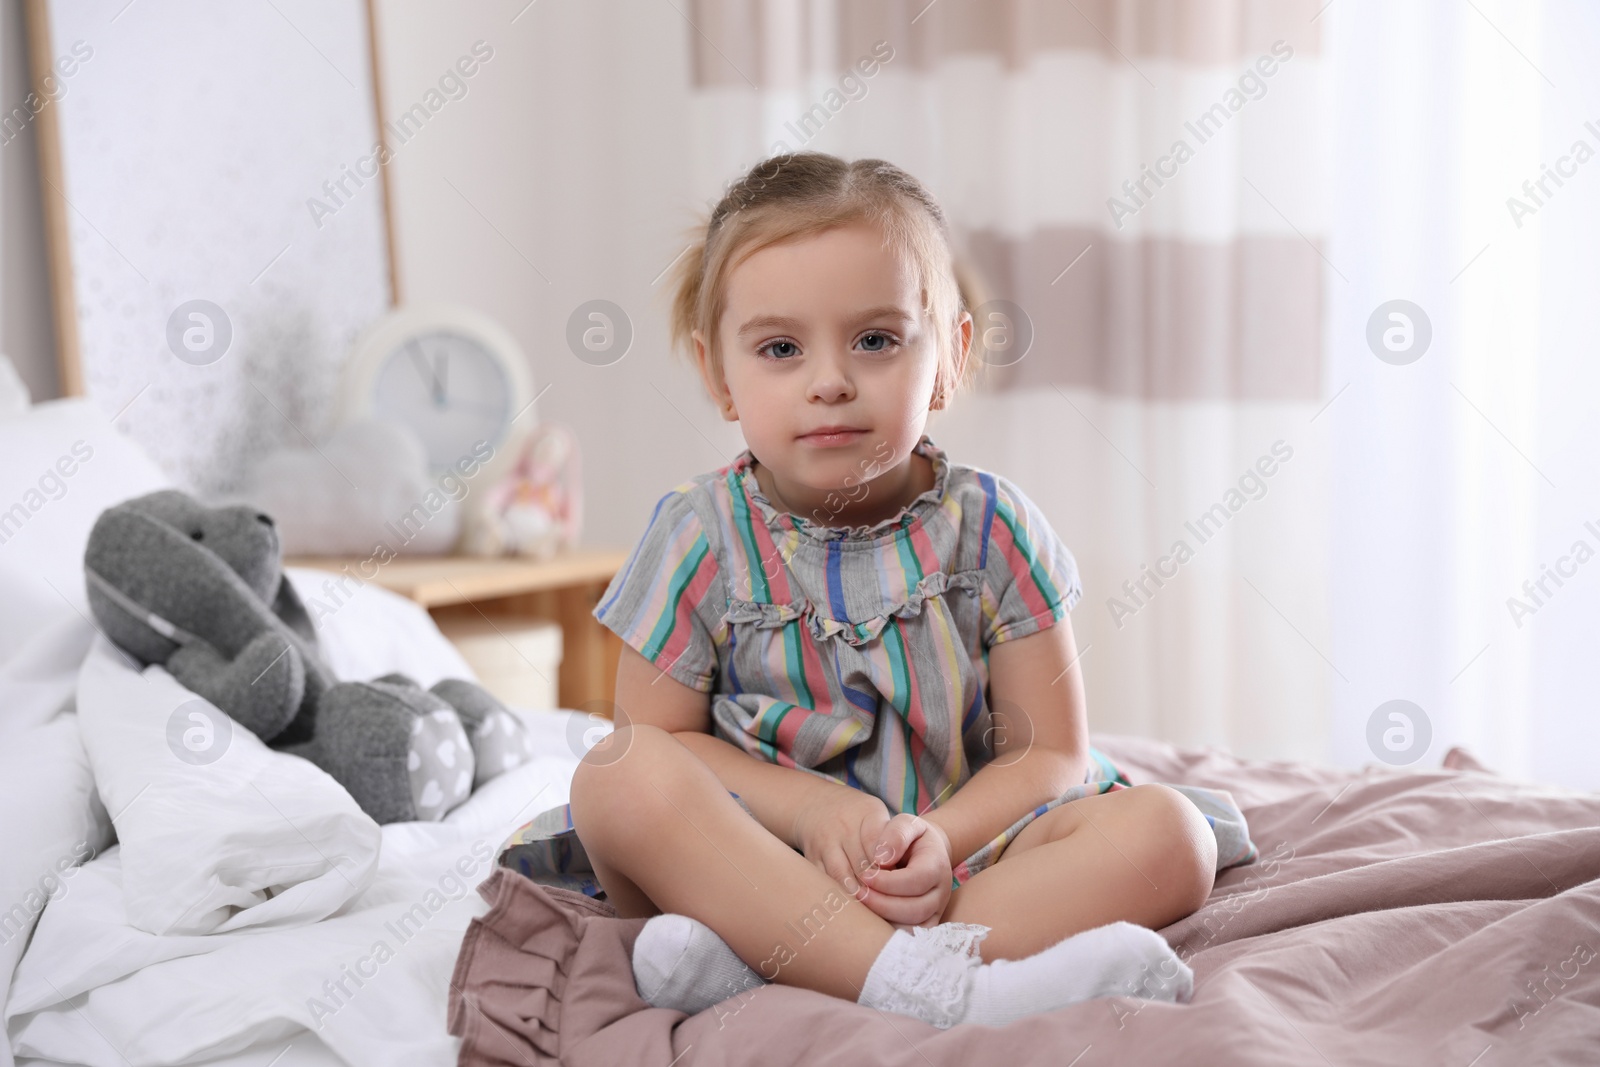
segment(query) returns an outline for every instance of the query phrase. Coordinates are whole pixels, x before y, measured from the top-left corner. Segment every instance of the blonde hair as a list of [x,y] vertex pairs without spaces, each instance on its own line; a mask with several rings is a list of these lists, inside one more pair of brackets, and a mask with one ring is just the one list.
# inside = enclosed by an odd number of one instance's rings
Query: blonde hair
[[933,325],[939,355],[935,390],[948,400],[975,377],[978,359],[969,358],[958,374],[959,354],[955,328],[962,312],[970,309],[976,279],[954,256],[945,215],[936,201],[913,176],[884,160],[864,159],[848,162],[827,153],[805,152],[773,156],[757,165],[730,186],[705,223],[692,231],[690,246],[677,265],[670,321],[672,343],[694,357],[693,331],[699,330],[706,343],[708,363],[719,381],[724,373],[717,328],[724,308],[727,277],[738,264],[761,249],[792,238],[810,236],[848,223],[865,222],[879,226],[894,253],[911,265],[920,285],[922,310]]

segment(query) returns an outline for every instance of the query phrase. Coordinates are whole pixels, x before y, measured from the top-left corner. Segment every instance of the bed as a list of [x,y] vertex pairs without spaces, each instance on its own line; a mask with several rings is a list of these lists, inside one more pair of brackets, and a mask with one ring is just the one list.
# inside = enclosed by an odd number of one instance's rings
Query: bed
[[[946,1032],[796,988],[768,986],[692,1017],[643,1005],[633,990],[627,952],[642,921],[617,919],[603,902],[538,885],[491,862],[499,843],[537,812],[565,802],[572,772],[596,725],[574,712],[521,712],[539,740],[537,758],[489,783],[443,821],[367,829],[295,759],[236,738],[228,754],[244,772],[151,776],[147,759],[186,693],[161,669],[136,670],[93,630],[74,571],[91,520],[107,504],[165,482],[85,401],[61,401],[0,425],[0,509],[23,500],[27,516],[0,535],[0,986],[7,1037],[0,1065],[301,1064],[966,1064],[987,1056],[1079,1067],[1108,1063],[1596,1064],[1600,1048],[1600,797],[1500,778],[1457,750],[1425,769],[1347,771],[1240,758],[1099,733],[1093,739],[1137,781],[1177,781],[1230,789],[1248,816],[1261,859],[1223,874],[1204,909],[1162,932],[1197,972],[1194,1001],[1180,1007],[1109,997],[1017,1023],[1000,1034],[966,1026]],[[471,670],[418,607],[370,585],[316,625],[334,673],[352,679],[403,669],[424,683]],[[32,508],[28,491],[81,441],[93,452]],[[290,571],[301,592],[313,591],[321,575]]]
[[643,920],[617,920],[606,905],[499,870],[479,889],[491,911],[472,921],[451,989],[451,1027],[466,1039],[461,1064],[564,1064],[572,1067],[624,1063],[905,1065],[911,1067],[991,1061],[1085,1067],[1101,1064],[1441,1064],[1459,1067],[1600,1062],[1600,797],[1511,781],[1487,772],[1458,750],[1443,768],[1352,772],[1296,764],[1243,761],[1217,750],[1181,751],[1154,741],[1096,734],[1093,740],[1137,781],[1177,781],[1230,789],[1245,812],[1262,855],[1255,865],[1225,870],[1206,906],[1161,932],[1195,971],[1196,992],[1185,1006],[1108,997],[1016,1022],[999,1033],[968,1025],[945,1031],[794,987],[765,986],[693,1016],[643,1005],[632,988],[627,952]]

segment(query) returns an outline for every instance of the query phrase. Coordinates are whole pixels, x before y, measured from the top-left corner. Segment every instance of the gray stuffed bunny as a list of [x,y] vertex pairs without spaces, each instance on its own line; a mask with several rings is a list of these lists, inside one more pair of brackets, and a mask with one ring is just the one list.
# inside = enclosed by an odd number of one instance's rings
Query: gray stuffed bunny
[[88,601],[103,631],[115,644],[144,664],[162,664],[180,682],[274,748],[309,759],[347,789],[362,809],[378,823],[439,819],[486,780],[531,758],[531,739],[524,725],[494,698],[472,682],[448,678],[428,690],[395,673],[369,682],[338,682],[321,659],[313,624],[282,568],[281,547],[271,517],[246,506],[208,508],[180,491],[163,490],[116,505],[98,517],[84,554]]

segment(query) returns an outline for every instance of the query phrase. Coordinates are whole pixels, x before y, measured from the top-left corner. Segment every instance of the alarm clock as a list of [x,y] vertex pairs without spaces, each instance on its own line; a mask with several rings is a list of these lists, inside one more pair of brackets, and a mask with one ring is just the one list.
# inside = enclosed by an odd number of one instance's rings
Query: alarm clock
[[[532,376],[523,352],[512,336],[489,317],[469,308],[453,305],[416,305],[394,310],[361,334],[345,367],[340,408],[343,420],[374,419],[407,425],[421,441],[431,475],[461,474],[463,461],[482,464],[474,474],[491,484],[514,465],[520,447],[534,427]],[[484,445],[493,451],[484,461]]]

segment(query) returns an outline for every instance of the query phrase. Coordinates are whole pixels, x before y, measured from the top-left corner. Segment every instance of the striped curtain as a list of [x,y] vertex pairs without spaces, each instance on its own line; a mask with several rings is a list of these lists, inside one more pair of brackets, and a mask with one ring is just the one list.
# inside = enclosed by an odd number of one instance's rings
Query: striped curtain
[[1091,726],[1276,756],[1324,757],[1332,667],[1327,658],[1327,585],[1321,521],[1326,497],[1316,416],[1323,404],[1327,130],[1319,1],[1281,0],[696,0],[686,5],[697,189],[710,205],[729,181],[769,154],[806,149],[887,159],[919,176],[946,207],[964,263],[974,272],[983,388],[934,418],[929,431],[954,460],[1003,471],[1039,502],[1078,557],[1087,595],[1073,616],[1091,700]]

